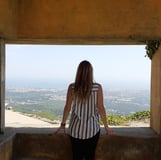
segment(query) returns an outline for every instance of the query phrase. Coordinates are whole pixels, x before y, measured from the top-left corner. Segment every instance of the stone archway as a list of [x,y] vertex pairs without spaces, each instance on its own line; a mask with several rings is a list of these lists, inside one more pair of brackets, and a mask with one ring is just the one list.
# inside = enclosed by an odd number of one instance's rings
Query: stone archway
[[[42,44],[116,44],[145,44],[146,40],[153,40],[161,38],[161,0],[144,0],[140,1],[136,0],[131,1],[127,0],[113,1],[101,0],[84,0],[80,1],[66,0],[57,1],[49,0],[40,1],[34,0],[30,1],[22,0],[0,0],[1,7],[0,14],[0,57],[0,125],[0,132],[4,132],[4,109],[5,87],[5,43]],[[159,134],[161,134],[161,49],[159,49],[152,60],[151,92],[151,127]]]
[[[159,135],[160,133],[160,115],[161,105],[160,98],[159,96],[161,95],[160,86],[159,82],[161,81],[160,78],[161,78],[159,75],[161,72],[160,65],[161,67],[161,61],[160,63],[161,55],[161,49],[159,49],[156,53],[154,57],[153,56],[152,65],[152,70],[151,81],[152,79],[151,88],[151,118],[150,125]],[[5,123],[4,119],[5,113],[5,105],[4,107],[5,99],[5,43],[3,39],[1,39],[1,48],[0,52],[1,58],[1,95],[1,108],[0,112],[1,118],[1,131],[2,133],[5,129]],[[154,106],[156,107],[153,107]]]

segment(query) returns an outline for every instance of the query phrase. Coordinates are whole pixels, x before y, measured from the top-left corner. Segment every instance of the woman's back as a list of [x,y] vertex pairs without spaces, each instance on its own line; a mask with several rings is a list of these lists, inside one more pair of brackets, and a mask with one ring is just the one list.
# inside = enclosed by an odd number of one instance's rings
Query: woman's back
[[[97,104],[97,100],[99,84],[95,83],[93,83],[91,91],[91,93],[88,98],[84,101],[81,101],[77,98],[73,99],[72,104],[71,113],[71,117],[69,127],[70,132],[71,136],[76,138],[85,139],[92,137],[98,132],[100,128],[99,121],[98,109]],[[72,89],[74,90],[74,85],[72,85]]]

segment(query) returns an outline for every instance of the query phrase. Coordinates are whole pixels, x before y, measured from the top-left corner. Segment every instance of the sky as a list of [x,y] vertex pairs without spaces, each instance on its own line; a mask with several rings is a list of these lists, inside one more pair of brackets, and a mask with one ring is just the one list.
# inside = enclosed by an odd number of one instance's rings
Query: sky
[[79,64],[82,60],[86,60],[90,61],[93,67],[94,71],[94,77],[95,81],[100,83],[104,86],[110,88],[132,88],[149,89],[150,85],[151,67],[151,60],[147,57],[145,57],[146,53],[145,46],[143,45],[78,45],[6,45],[6,85],[8,88],[13,87],[37,87],[41,88],[45,87],[52,88],[56,88],[56,86],[62,87],[66,87],[75,80],[75,76],[77,68]]

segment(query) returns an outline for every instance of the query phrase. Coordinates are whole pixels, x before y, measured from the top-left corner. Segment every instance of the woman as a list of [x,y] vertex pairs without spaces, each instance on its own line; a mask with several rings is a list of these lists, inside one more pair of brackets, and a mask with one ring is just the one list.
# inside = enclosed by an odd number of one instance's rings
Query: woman
[[73,155],[73,160],[81,160],[84,158],[87,160],[94,160],[96,146],[100,134],[100,130],[99,115],[100,115],[104,125],[106,133],[108,134],[112,134],[112,131],[108,126],[106,118],[106,114],[103,101],[103,97],[102,88],[100,84],[96,83],[94,83],[93,78],[93,69],[91,64],[87,61],[82,61],[79,65],[77,71],[75,82],[69,85],[67,93],[67,97],[62,120],[61,125],[56,132],[57,134],[63,128],[65,132],[65,125],[70,111],[72,112],[71,113],[69,125],[69,132],[71,140]]

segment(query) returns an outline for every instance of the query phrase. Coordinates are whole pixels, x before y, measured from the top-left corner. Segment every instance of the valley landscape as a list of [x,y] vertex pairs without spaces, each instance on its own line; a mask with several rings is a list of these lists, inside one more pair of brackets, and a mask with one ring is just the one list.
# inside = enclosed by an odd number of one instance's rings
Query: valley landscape
[[[28,114],[34,114],[41,117],[44,117],[51,120],[60,120],[62,116],[64,105],[65,105],[66,95],[67,90],[65,89],[35,88],[10,88],[6,89],[6,101],[5,99],[6,108],[11,108],[12,110]],[[114,114],[122,116],[128,116],[140,111],[149,110],[150,108],[150,94],[148,90],[129,90],[111,89],[107,89],[105,90],[104,91],[104,104],[108,115],[112,115]]]

